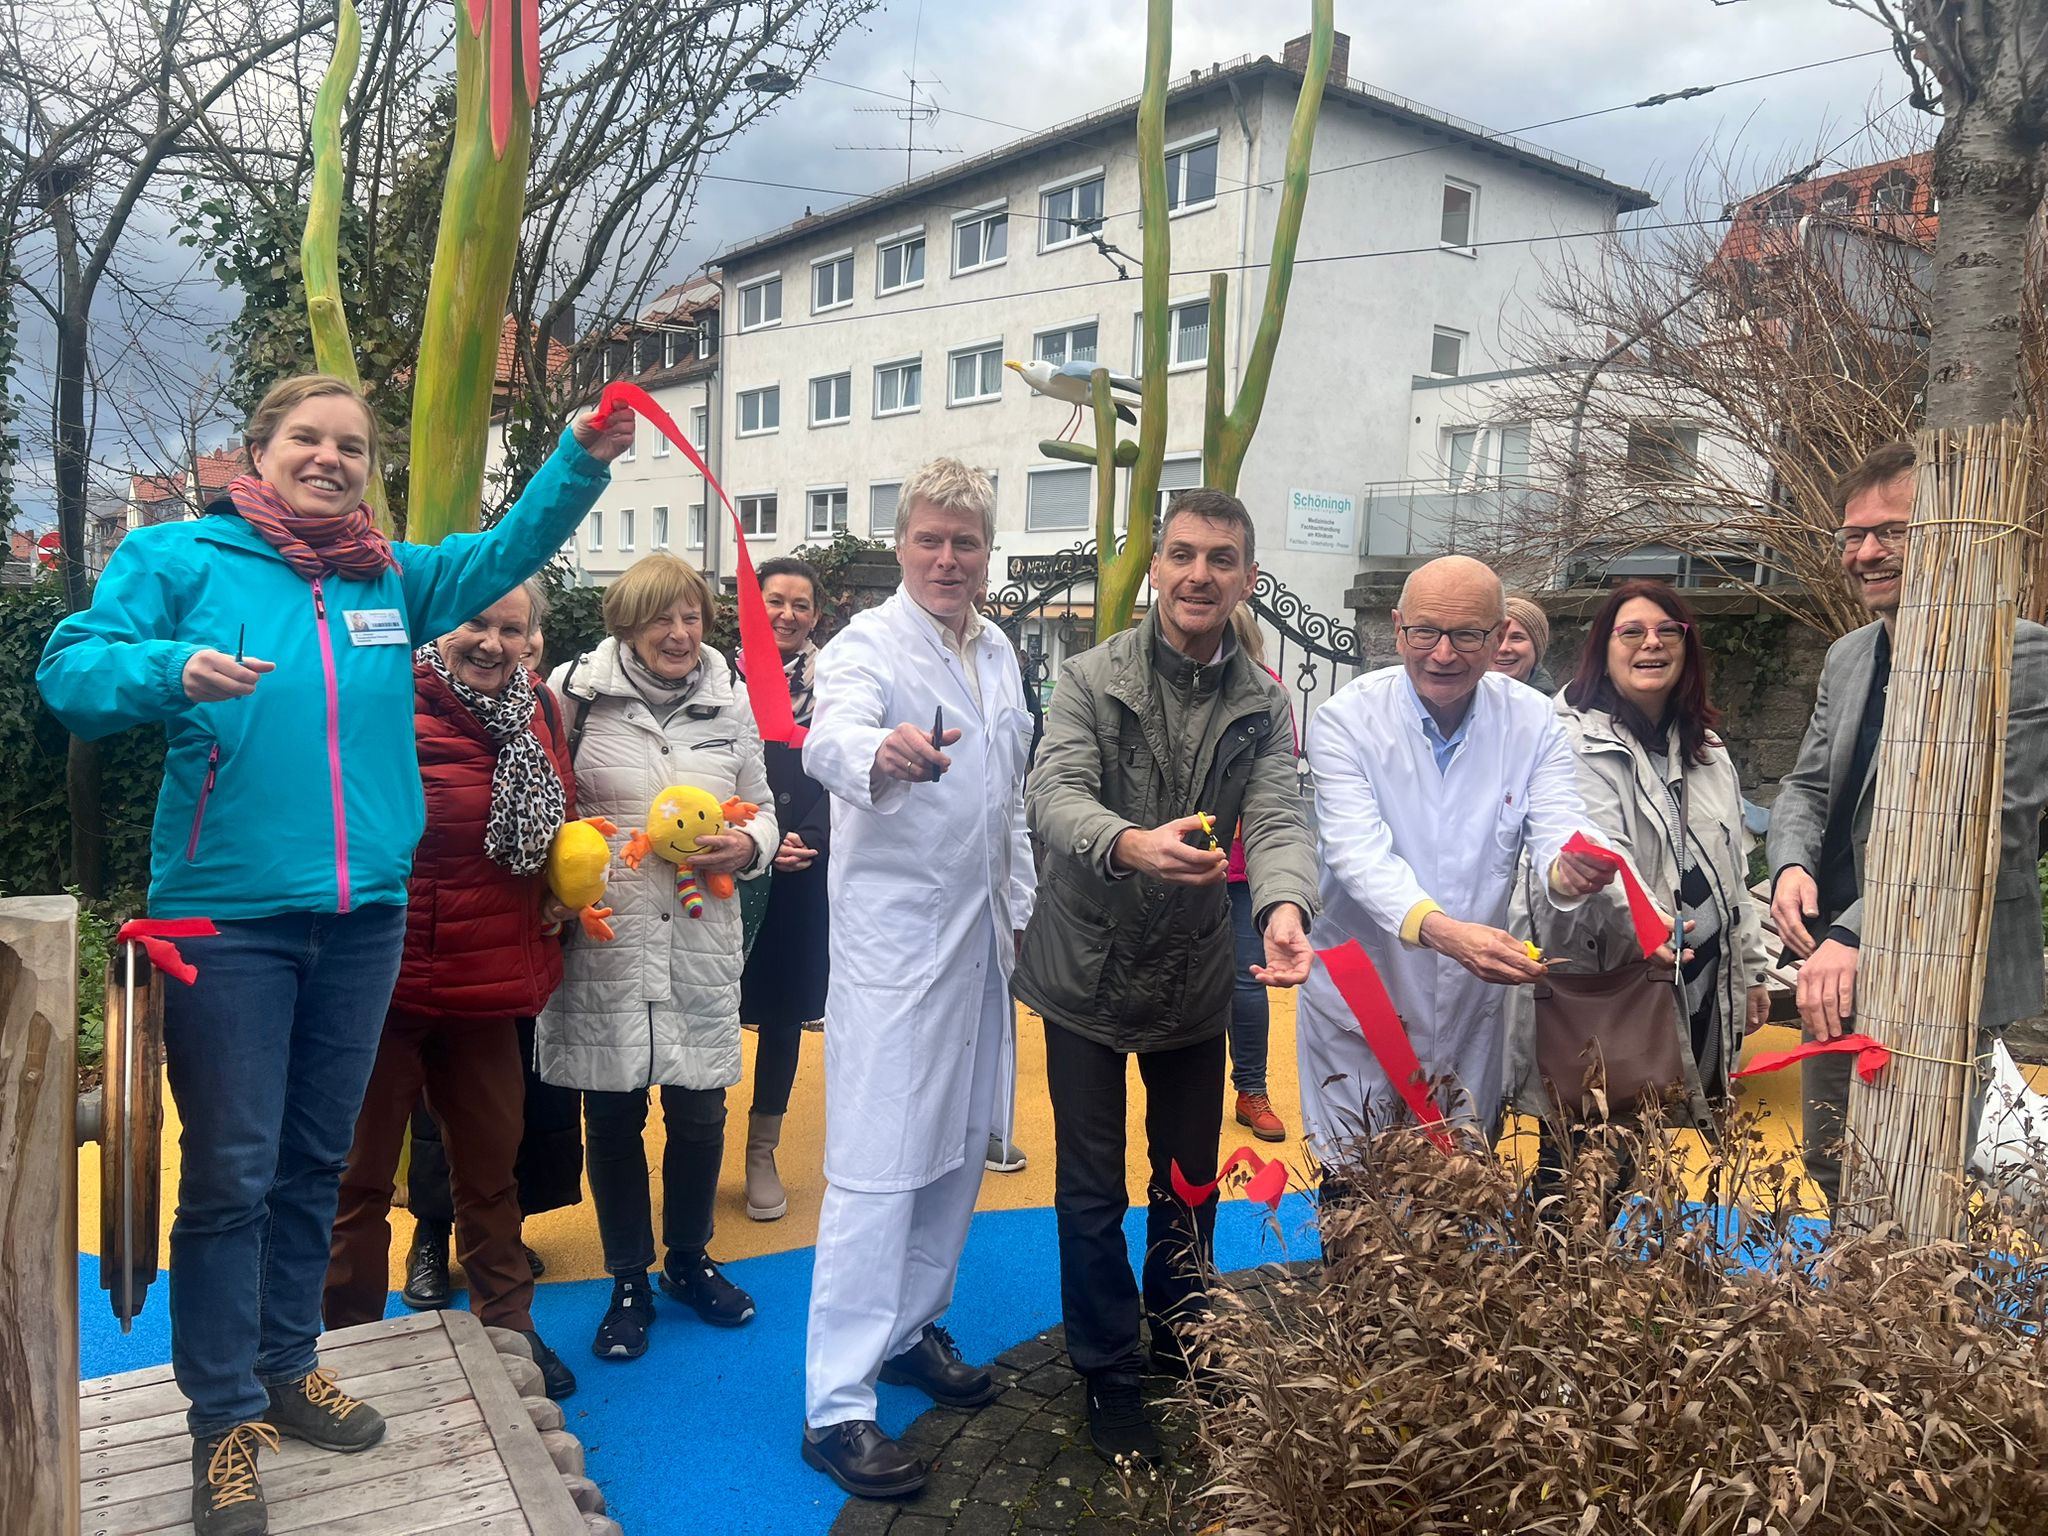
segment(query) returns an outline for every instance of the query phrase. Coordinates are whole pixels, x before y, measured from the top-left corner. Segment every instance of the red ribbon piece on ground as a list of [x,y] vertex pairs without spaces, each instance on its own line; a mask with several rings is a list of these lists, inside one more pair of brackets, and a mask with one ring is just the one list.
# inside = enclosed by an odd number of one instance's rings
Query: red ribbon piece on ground
[[737,598],[741,651],[748,695],[762,739],[800,747],[808,731],[795,722],[783,663],[749,554],[743,528],[736,508],[702,457],[665,410],[638,386],[617,380],[605,387],[594,416],[600,426],[617,409],[629,409],[653,424],[704,478],[731,516],[737,547],[738,567]]
[[210,919],[196,918],[158,920],[140,919],[127,922],[116,932],[116,943],[139,943],[155,968],[188,985],[196,981],[197,969],[186,962],[171,940],[202,936],[217,936],[218,930]]
[[[1387,1077],[1422,1127],[1440,1126],[1444,1118],[1424,1078],[1418,1056],[1378,972],[1360,944],[1355,939],[1333,949],[1317,951],[1339,993],[1357,1020],[1363,1037]],[[1427,1132],[1444,1152],[1453,1149],[1450,1136],[1440,1129]]]
[[1170,1178],[1174,1194],[1191,1208],[1199,1206],[1215,1195],[1223,1179],[1241,1165],[1249,1165],[1253,1171],[1243,1190],[1247,1199],[1257,1201],[1276,1211],[1286,1188],[1288,1165],[1277,1159],[1266,1161],[1248,1146],[1239,1146],[1219,1168],[1216,1180],[1197,1185],[1187,1180],[1176,1159],[1170,1164]]
[[1866,1083],[1873,1082],[1880,1071],[1888,1064],[1891,1054],[1885,1045],[1864,1034],[1852,1033],[1824,1041],[1809,1041],[1789,1050],[1761,1053],[1748,1064],[1731,1075],[1738,1078],[1777,1071],[1813,1056],[1853,1052],[1856,1056],[1855,1069]]
[[1646,959],[1671,937],[1672,931],[1628,860],[1620,854],[1591,841],[1583,832],[1575,832],[1563,846],[1564,851],[1602,863],[1618,870],[1624,889],[1637,940]]

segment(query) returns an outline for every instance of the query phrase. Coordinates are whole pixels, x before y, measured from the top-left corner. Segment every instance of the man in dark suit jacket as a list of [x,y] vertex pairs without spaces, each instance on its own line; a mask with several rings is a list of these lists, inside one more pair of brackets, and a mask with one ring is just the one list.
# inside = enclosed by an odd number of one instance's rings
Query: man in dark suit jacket
[[[1846,578],[1875,621],[1836,641],[1825,659],[1814,713],[1792,773],[1783,780],[1773,811],[1766,850],[1774,873],[1772,913],[1789,947],[1804,959],[1796,995],[1806,1032],[1821,1040],[1845,1033],[1853,1011],[1863,912],[1862,890],[1877,744],[1882,729],[1906,537],[1914,495],[1914,449],[1903,442],[1877,448],[1838,482],[1832,499],[1843,525],[1835,540]],[[1979,1025],[1987,1033],[2042,1011],[2043,941],[2038,880],[2039,828],[2048,793],[2048,628],[2024,620],[2017,625],[2006,741],[2000,857]],[[1840,1194],[1840,1148],[1852,1057],[1831,1054],[1802,1063],[1804,1160],[1808,1172],[1832,1204]]]

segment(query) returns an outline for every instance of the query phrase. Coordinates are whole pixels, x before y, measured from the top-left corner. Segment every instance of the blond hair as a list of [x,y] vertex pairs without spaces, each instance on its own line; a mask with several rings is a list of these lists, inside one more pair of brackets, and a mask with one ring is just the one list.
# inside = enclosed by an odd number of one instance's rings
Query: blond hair
[[623,640],[680,602],[696,604],[708,629],[713,622],[715,606],[712,590],[703,575],[688,562],[669,553],[653,552],[637,561],[606,589],[602,604],[602,614],[607,634]]
[[995,489],[988,473],[952,458],[935,458],[914,471],[900,488],[895,527],[895,541],[900,545],[906,537],[911,513],[917,502],[980,518],[986,542],[992,545],[995,537]]
[[252,450],[266,447],[292,411],[308,400],[332,396],[342,396],[354,400],[365,416],[369,467],[374,472],[380,461],[381,447],[377,418],[360,390],[338,377],[319,373],[308,373],[284,379],[272,385],[250,416],[243,430],[244,452],[252,467],[254,463]]
[[1257,617],[1246,602],[1240,602],[1231,612],[1229,621],[1235,638],[1250,660],[1261,667],[1265,666],[1263,635]]

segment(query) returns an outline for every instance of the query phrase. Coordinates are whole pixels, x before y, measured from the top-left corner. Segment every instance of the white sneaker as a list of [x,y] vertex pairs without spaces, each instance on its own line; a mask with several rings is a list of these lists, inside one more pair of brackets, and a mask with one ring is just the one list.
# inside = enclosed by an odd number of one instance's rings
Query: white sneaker
[[1000,1133],[990,1132],[985,1167],[990,1171],[1001,1173],[1012,1173],[1024,1170],[1029,1162],[1026,1153],[1013,1143],[1005,1141]]

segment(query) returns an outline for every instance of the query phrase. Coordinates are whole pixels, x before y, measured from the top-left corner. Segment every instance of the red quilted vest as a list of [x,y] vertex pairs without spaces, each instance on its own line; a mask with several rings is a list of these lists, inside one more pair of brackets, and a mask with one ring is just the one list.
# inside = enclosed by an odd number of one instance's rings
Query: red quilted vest
[[[543,875],[515,876],[486,857],[483,850],[496,748],[481,725],[428,664],[416,663],[414,720],[426,810],[425,831],[417,847],[410,879],[406,942],[392,1006],[421,1014],[479,1018],[510,1018],[535,1015],[563,979],[560,940],[542,932]],[[575,794],[560,707],[537,677],[534,727],[568,790],[569,816],[575,817]]]

